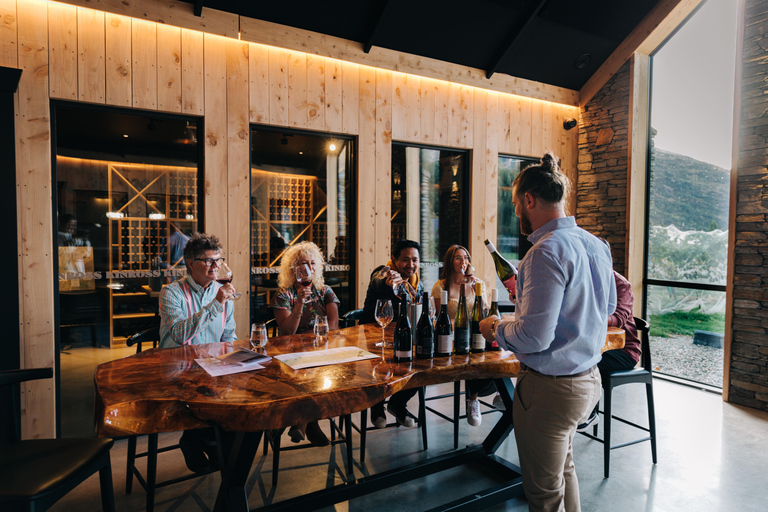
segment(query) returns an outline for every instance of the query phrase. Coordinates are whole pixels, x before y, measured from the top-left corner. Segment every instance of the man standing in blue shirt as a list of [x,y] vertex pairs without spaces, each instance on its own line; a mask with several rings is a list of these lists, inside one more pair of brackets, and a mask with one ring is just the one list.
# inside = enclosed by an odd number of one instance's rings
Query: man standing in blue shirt
[[539,163],[522,170],[513,183],[513,201],[522,231],[533,245],[520,264],[517,286],[517,320],[503,321],[493,315],[481,323],[481,331],[487,340],[496,339],[500,346],[514,352],[522,364],[513,401],[513,419],[524,488],[530,510],[564,510],[571,512],[580,510],[578,482],[572,457],[572,441],[579,423],[584,422],[599,400],[601,392],[601,378],[597,368],[607,331],[607,318],[616,309],[616,291],[609,248],[605,242],[576,226],[574,218],[566,216],[564,206],[569,184],[567,177],[560,171],[558,158],[548,152]]

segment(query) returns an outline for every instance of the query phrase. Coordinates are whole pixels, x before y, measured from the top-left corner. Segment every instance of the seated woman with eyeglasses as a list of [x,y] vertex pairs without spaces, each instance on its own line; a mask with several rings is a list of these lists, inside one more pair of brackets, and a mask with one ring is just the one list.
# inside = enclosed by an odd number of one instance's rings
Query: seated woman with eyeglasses
[[[291,246],[283,253],[278,278],[278,292],[273,296],[270,306],[277,323],[280,335],[289,335],[312,331],[318,317],[326,317],[330,331],[339,328],[339,301],[332,289],[324,283],[323,273],[324,259],[320,249],[313,243],[305,241]],[[290,428],[289,435],[293,443],[298,443],[306,438],[315,446],[326,446],[330,443],[317,422],[315,421],[306,425],[297,425]]]

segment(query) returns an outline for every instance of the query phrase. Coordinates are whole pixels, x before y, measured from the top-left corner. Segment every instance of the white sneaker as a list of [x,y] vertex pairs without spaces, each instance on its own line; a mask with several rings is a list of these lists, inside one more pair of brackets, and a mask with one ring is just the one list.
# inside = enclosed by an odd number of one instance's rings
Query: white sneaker
[[478,399],[474,400],[467,400],[466,408],[467,412],[467,420],[470,426],[477,426],[481,425],[482,421],[482,416],[480,412],[480,403]]
[[493,399],[492,403],[493,407],[497,409],[498,410],[505,411],[506,409],[505,405],[499,393],[496,393],[496,394]]
[[377,429],[382,429],[386,427],[387,426],[387,422],[385,417],[378,417],[373,420],[374,427]]

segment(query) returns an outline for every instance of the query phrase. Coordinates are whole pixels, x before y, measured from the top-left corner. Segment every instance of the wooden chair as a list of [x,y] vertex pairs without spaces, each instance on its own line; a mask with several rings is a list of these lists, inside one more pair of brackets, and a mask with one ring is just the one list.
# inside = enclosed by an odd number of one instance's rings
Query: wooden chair
[[[597,437],[598,425],[594,426],[592,434],[581,432],[581,434],[604,444],[604,477],[609,478],[610,456],[611,450],[650,440],[653,464],[657,463],[655,412],[653,396],[653,386],[652,363],[649,339],[649,323],[641,318],[634,317],[635,324],[641,336],[641,360],[642,366],[629,370],[615,371],[610,373],[607,379],[602,382],[603,390],[603,411],[597,411],[604,415],[604,434],[602,439]],[[612,390],[619,386],[633,383],[645,383],[648,414],[648,427],[643,426],[619,417],[612,414]],[[611,424],[613,419],[649,433],[649,435],[636,440],[612,446],[611,441]]]
[[[136,453],[137,445],[137,436],[128,437],[125,492],[131,494],[134,475],[146,493],[146,512],[152,512],[154,508],[155,489],[215,472],[213,470],[203,473],[193,473],[161,482],[156,482],[157,470],[157,454],[180,448],[178,443],[158,448],[158,433],[148,434],[148,446],[146,452]],[[130,347],[136,345],[136,354],[142,352],[142,343],[152,343],[153,348],[157,347],[160,338],[158,325],[135,334],[126,340],[126,345]],[[136,458],[147,457],[146,480],[135,465]]]
[[2,416],[10,419],[7,439],[2,439],[0,450],[0,510],[18,510],[39,511],[48,509],[61,498],[97,471],[100,476],[102,507],[104,511],[114,511],[114,498],[110,454],[113,440],[108,438],[62,439],[43,439],[21,440],[19,425],[19,384],[26,381],[51,378],[54,371],[50,368],[0,371],[0,388],[11,390],[9,410]]

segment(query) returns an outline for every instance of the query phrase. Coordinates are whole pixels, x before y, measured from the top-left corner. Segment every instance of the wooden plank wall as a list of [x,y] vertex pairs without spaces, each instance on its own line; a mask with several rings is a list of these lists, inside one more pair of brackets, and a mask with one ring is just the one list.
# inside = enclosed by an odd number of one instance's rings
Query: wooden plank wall
[[[574,180],[578,131],[562,129],[563,118],[577,117],[578,108],[344,61],[252,43],[185,28],[133,18],[115,10],[110,13],[42,0],[0,0],[0,65],[23,68],[17,101],[17,179],[19,195],[21,314],[23,367],[54,366],[54,317],[52,233],[51,158],[49,99],[57,99],[203,116],[206,175],[204,189],[206,228],[222,238],[234,271],[236,288],[248,290],[250,242],[248,232],[249,184],[249,123],[257,123],[357,136],[357,275],[358,305],[362,304],[370,270],[389,258],[391,144],[393,140],[471,150],[471,191],[470,247],[479,275],[491,282],[493,266],[482,241],[496,236],[496,178],[498,154],[540,157],[545,150],[555,151]],[[54,435],[54,395],[52,382],[27,385],[24,433],[29,438]],[[249,300],[242,300],[235,311],[239,337],[248,335]],[[229,27],[232,22],[222,18],[221,27]]]

